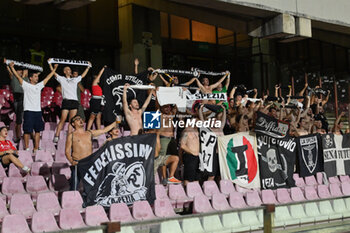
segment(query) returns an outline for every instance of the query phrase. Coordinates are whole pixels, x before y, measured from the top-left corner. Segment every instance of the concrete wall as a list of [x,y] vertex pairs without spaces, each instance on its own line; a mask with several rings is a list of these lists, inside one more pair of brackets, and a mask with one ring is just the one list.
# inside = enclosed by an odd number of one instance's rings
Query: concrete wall
[[216,0],[216,1],[229,3],[257,8],[270,11],[290,13],[290,14],[298,16],[303,16],[315,20],[347,26],[350,26],[350,16],[349,12],[350,8],[350,0]]

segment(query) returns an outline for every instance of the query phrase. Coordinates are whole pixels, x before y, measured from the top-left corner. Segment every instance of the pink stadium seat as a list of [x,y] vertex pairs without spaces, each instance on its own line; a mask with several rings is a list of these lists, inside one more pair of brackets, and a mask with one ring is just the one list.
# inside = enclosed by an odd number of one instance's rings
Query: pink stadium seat
[[262,190],[261,193],[262,198],[262,202],[265,204],[278,204],[278,203],[274,194],[273,190]]
[[134,220],[127,205],[124,203],[115,203],[111,205],[109,212],[109,216],[111,221],[129,222]]
[[201,194],[194,197],[193,208],[193,213],[205,213],[209,212],[214,211],[214,210],[211,205],[209,201],[208,197],[203,194]]
[[318,196],[321,198],[331,198],[331,194],[330,193],[327,185],[319,185],[317,188],[318,192]]
[[345,176],[339,176],[339,178],[341,182],[342,183],[346,182],[350,182],[350,177],[347,175],[343,175]]
[[63,191],[61,203],[62,205],[62,209],[76,209],[81,210],[82,208],[83,200],[79,192],[77,191],[65,191],[64,193]]
[[26,193],[24,189],[23,185],[20,179],[16,177],[5,177],[3,181],[2,188],[2,193],[8,196],[10,196],[16,193]]
[[49,181],[49,188],[51,191],[55,191],[62,192],[67,191],[71,188],[70,187],[69,183],[65,175],[58,174],[60,175],[52,175]]
[[4,200],[0,198],[0,223],[6,215],[9,215],[6,205],[6,201],[4,201]]
[[350,182],[345,182],[341,184],[341,188],[343,195],[347,196],[350,195]]
[[28,176],[26,185],[26,189],[28,193],[32,194],[36,193],[40,193],[49,191],[46,183],[43,176]]
[[65,153],[63,149],[59,150],[61,149],[57,149],[55,156],[55,161],[58,162],[62,162],[70,164],[68,160],[65,155]]
[[60,211],[59,220],[59,227],[65,230],[80,228],[86,227],[86,226],[78,209],[63,209]]
[[[247,205],[243,197],[243,194],[238,192],[231,192],[229,198],[229,202],[231,207],[235,209],[238,209],[247,208]],[[253,194],[254,193],[249,193],[249,194]],[[248,197],[248,193],[247,195]],[[248,199],[247,200],[248,202]]]
[[329,183],[336,183],[340,184],[341,183],[337,176],[333,176],[335,177],[329,177],[328,179]]
[[5,216],[3,222],[1,232],[4,233],[31,233],[31,232],[26,221],[25,217],[21,215],[15,214],[11,215],[9,215]]
[[262,201],[259,195],[258,191],[253,191],[255,192],[250,192],[246,194],[246,199],[248,206],[251,206],[256,207],[261,206],[262,202]]
[[329,187],[331,196],[334,197],[339,197],[343,196],[343,192],[342,194],[340,187],[340,184],[330,184]]
[[281,189],[277,189],[277,201],[282,204],[284,204],[292,202],[292,200],[288,191],[286,188],[279,188]]
[[135,203],[134,201],[132,212],[134,219],[139,220],[144,220],[151,219],[155,218],[155,215],[154,215],[152,210],[148,202],[146,201],[136,201]]
[[49,166],[44,162],[34,162],[31,167],[31,175],[34,176],[38,176],[38,175],[42,176],[46,178],[50,177],[51,173]]
[[299,177],[293,177],[295,181],[295,185],[298,187],[305,187],[306,184],[305,183],[303,178]]
[[10,208],[10,210],[9,208],[11,214],[19,214],[24,216],[27,218],[31,218],[35,210],[32,200],[29,194],[14,194],[11,199]]
[[50,166],[52,165],[53,161],[54,161],[51,153],[47,151],[39,150],[36,153],[35,158],[35,162],[45,162]]
[[176,208],[183,208],[183,205],[193,201],[193,198],[189,198],[186,194],[182,185],[175,185],[171,184],[167,186],[169,187],[169,197],[171,201],[176,201]]
[[235,188],[237,192],[246,193],[251,192],[254,190],[244,188],[236,184],[235,187]]
[[305,184],[307,185],[311,185],[315,186],[319,184],[318,183],[316,180],[314,176],[309,176],[305,177]]
[[3,182],[3,180],[6,176],[7,177],[5,170],[1,164],[0,165],[0,184],[4,183]]
[[225,195],[221,193],[214,193],[212,197],[212,205],[215,210],[220,211],[227,210],[231,209],[230,205],[228,203]]
[[71,170],[68,164],[63,162],[54,162],[52,165],[52,174],[62,174],[66,176],[67,180],[70,179],[71,175]]
[[89,226],[97,226],[104,222],[109,222],[109,220],[103,207],[99,205],[94,205],[96,206],[89,206],[86,208],[85,215],[85,223]]
[[302,191],[301,188],[297,187],[293,187],[289,190],[291,190],[291,199],[295,202],[305,201],[306,200]]
[[165,199],[169,199],[167,195],[166,191],[163,185],[155,185],[155,189],[156,199],[160,199],[158,200]]
[[188,197],[193,198],[198,195],[204,194],[203,193],[203,192],[198,182],[197,181],[195,182],[189,182],[186,187],[187,195]]
[[203,190],[205,195],[209,197],[212,197],[214,194],[219,193],[220,193],[219,189],[216,183],[214,182],[216,181],[211,180],[209,181],[204,181],[203,186]]
[[18,152],[19,157],[18,158],[23,164],[24,165],[30,167],[33,162],[33,160],[32,155],[30,151],[26,151],[20,150]]
[[52,213],[47,211],[40,211],[33,214],[32,223],[31,227],[33,232],[36,233],[43,232],[58,231],[60,230]]
[[229,196],[230,193],[235,192],[235,189],[233,184],[232,181],[228,180],[220,180],[220,189],[221,193],[225,194],[225,195]]
[[318,195],[314,186],[306,186],[305,189],[305,196],[307,200],[315,200],[319,199]]
[[24,176],[23,178],[21,172],[12,162],[9,166],[8,175],[10,177],[15,177],[20,178],[20,179],[23,183],[25,180]]
[[61,208],[56,195],[52,192],[48,192],[46,193],[40,193],[37,198],[37,202],[36,207],[37,211],[47,211],[51,213],[56,216],[57,215],[58,215],[61,209]]
[[321,172],[317,172],[316,175],[316,177],[318,184],[324,184],[324,174]]
[[157,199],[154,203],[154,212],[157,217],[171,217],[176,216],[176,215],[172,206],[169,200],[167,199],[161,199],[163,200]]

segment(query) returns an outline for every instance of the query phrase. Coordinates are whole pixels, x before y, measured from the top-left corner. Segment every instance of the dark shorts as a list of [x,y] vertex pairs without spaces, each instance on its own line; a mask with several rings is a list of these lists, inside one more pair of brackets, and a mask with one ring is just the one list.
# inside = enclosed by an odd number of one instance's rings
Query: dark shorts
[[23,119],[24,119],[23,125],[23,129],[24,133],[28,134],[33,132],[33,130],[36,132],[40,132],[44,130],[44,123],[42,117],[42,112],[24,111]]
[[173,138],[172,138],[169,143],[167,149],[166,154],[169,155],[178,155],[177,143],[175,139]]
[[23,110],[24,112],[23,105],[23,100],[24,94],[22,93],[13,93],[14,99],[14,109],[16,116],[16,124],[22,124],[23,118]]
[[184,174],[184,180],[193,181],[195,181],[199,179],[199,171],[198,173],[199,165],[199,156],[195,156],[191,154],[185,153],[183,153]]
[[102,112],[102,108],[101,103],[102,99],[95,98],[91,98],[90,101],[90,112],[93,114],[97,114]]
[[77,100],[73,100],[63,99],[62,104],[61,110],[71,110],[78,109],[79,105],[79,102]]
[[[2,160],[3,157],[7,155],[8,154],[3,154],[5,155],[0,156],[0,163],[2,164],[3,168],[8,168],[11,163],[11,160],[8,164],[4,164]],[[15,153],[12,154],[17,158],[20,157]]]

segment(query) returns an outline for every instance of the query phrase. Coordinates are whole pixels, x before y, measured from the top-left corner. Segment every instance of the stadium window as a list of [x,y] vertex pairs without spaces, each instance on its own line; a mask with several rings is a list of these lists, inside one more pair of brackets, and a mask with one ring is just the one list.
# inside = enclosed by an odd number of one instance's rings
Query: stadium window
[[171,34],[171,38],[174,39],[186,40],[190,40],[190,30],[189,19],[172,15],[170,15]]
[[168,38],[169,36],[169,35],[168,14],[163,12],[160,12],[161,26],[161,37]]
[[221,28],[218,28],[218,44],[221,45],[234,45],[234,32],[232,31]]
[[215,26],[210,25],[198,22],[199,21],[192,21],[192,40],[195,41],[201,42],[216,43],[216,33]]
[[237,41],[237,47],[247,48],[251,46],[251,39],[249,35],[243,34],[238,34],[236,35]]

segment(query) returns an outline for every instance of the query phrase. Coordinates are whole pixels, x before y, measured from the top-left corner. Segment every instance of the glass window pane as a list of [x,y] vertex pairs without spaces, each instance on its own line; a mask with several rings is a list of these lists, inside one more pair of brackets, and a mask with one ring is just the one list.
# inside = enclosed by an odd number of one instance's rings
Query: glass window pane
[[171,28],[171,37],[174,39],[189,40],[190,38],[190,33],[189,20],[185,18],[172,15],[170,16]]
[[196,21],[192,21],[192,40],[195,41],[205,42],[212,43],[216,43],[216,37],[215,26],[210,25],[202,23]]
[[232,31],[221,28],[218,28],[218,44],[223,45],[233,45],[234,43],[234,32]]

